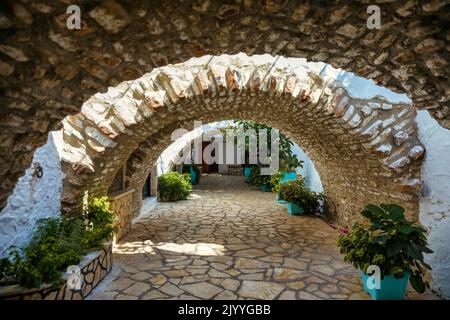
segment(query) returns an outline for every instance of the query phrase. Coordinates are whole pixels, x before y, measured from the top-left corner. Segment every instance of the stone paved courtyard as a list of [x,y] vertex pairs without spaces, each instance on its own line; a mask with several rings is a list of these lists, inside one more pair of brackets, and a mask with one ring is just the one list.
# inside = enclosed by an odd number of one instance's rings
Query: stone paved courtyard
[[[338,232],[315,216],[288,216],[285,206],[275,203],[275,194],[261,192],[245,185],[241,176],[208,175],[203,177],[189,200],[172,203],[159,203],[141,217],[131,230],[115,247],[113,270],[93,292],[88,299],[370,299],[368,295],[363,292],[359,272],[343,261],[336,245]],[[417,299],[433,299],[433,294],[418,295],[409,287],[408,298]]]

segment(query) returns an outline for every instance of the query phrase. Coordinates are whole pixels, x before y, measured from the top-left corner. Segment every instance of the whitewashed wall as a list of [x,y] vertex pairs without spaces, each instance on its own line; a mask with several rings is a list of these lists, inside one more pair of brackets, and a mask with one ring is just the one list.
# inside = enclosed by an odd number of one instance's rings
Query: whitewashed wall
[[[57,146],[61,140],[61,132],[53,132],[49,135],[48,142],[44,145],[36,150],[31,167],[27,169],[24,176],[20,178],[14,189],[13,193],[8,199],[6,206],[0,213],[0,257],[5,256],[9,247],[13,245],[20,247],[25,246],[33,235],[38,220],[44,218],[55,217],[60,215],[60,210],[62,183],[62,175],[59,155]],[[38,162],[43,169],[43,176],[40,178],[33,176],[34,171],[34,167]]]
[[425,160],[422,169],[422,178],[424,181],[424,188],[420,197],[420,222],[429,229],[428,239],[432,249],[435,253],[427,256],[426,259],[433,269],[432,273],[434,289],[441,292],[445,297],[450,297],[450,282],[449,278],[450,272],[450,131],[438,125],[436,121],[431,117],[427,111],[419,111],[416,120],[418,124],[420,141],[426,146]]

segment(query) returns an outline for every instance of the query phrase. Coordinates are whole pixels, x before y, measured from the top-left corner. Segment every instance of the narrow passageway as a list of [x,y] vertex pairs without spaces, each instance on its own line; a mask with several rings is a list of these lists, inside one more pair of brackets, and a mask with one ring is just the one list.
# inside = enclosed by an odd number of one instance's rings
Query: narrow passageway
[[[90,299],[303,299],[370,299],[362,290],[359,272],[343,261],[336,244],[338,233],[317,216],[288,216],[285,206],[275,203],[275,194],[261,192],[244,184],[242,176],[207,175],[203,177],[189,200],[170,203],[159,203],[135,223],[130,232],[116,245],[113,270],[91,295]],[[416,299],[433,298],[431,294],[417,295],[409,288],[407,297]]]

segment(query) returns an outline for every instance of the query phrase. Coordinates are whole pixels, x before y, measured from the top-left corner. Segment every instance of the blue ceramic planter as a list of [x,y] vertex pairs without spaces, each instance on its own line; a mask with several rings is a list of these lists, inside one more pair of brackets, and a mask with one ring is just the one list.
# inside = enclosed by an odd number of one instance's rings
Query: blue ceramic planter
[[381,280],[380,289],[369,289],[367,286],[367,280],[370,276],[363,272],[362,273],[362,279],[365,292],[371,296],[373,300],[401,300],[404,298],[406,291],[409,278],[409,273],[405,273],[404,277],[397,279],[392,275],[384,276],[385,277]]
[[277,193],[276,196],[276,202],[282,204],[286,204],[286,201],[284,200],[279,199],[279,195]]
[[190,169],[190,180],[192,185],[194,185],[196,183],[197,175],[195,171],[191,168]]
[[295,172],[286,172],[285,174],[284,172],[282,179],[281,178],[280,183],[284,183],[291,180],[296,180],[297,178],[297,173]]
[[294,203],[288,202],[286,202],[287,206],[288,212],[290,215],[300,215],[304,213],[304,208],[301,207]]
[[251,173],[251,168],[249,167],[245,167],[244,170],[244,175],[245,177],[249,177]]
[[248,183],[250,182],[250,177],[252,170],[250,167],[246,167],[245,166],[244,171],[245,182]]
[[263,183],[260,187],[260,190],[264,192],[270,192],[271,190],[271,189],[270,185],[264,184]]

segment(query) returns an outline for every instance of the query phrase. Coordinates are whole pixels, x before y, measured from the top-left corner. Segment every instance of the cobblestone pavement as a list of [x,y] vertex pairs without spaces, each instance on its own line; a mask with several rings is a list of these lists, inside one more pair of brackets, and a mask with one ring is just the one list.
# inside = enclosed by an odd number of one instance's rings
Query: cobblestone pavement
[[[363,292],[359,272],[343,261],[336,244],[338,233],[319,218],[311,216],[288,216],[285,206],[276,203],[274,193],[264,193],[246,186],[243,182],[243,177],[211,175],[204,176],[189,200],[172,203],[159,203],[135,223],[131,230],[115,247],[113,272],[91,293],[90,299],[369,299],[368,295]],[[407,298],[434,298],[430,293],[419,296],[409,288]]]

